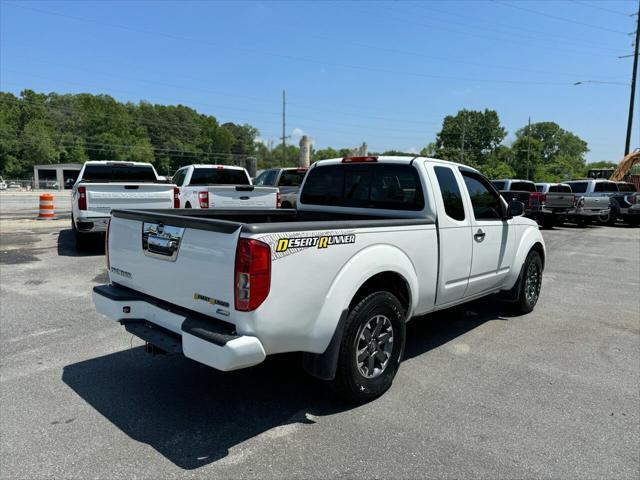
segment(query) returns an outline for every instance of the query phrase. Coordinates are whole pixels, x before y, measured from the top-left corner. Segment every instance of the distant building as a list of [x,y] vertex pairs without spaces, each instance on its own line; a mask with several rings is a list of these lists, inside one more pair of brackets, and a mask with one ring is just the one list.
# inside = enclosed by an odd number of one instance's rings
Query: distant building
[[37,189],[49,189],[54,188],[59,190],[72,188],[83,165],[74,163],[72,164],[56,164],[34,165],[34,183],[33,187]]

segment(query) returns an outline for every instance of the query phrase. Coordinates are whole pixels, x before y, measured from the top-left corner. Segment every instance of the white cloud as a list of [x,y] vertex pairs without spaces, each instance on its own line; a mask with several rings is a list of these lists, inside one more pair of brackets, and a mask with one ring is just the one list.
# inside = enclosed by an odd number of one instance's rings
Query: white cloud
[[297,127],[292,130],[292,137],[298,140],[303,136],[307,134],[301,129]]

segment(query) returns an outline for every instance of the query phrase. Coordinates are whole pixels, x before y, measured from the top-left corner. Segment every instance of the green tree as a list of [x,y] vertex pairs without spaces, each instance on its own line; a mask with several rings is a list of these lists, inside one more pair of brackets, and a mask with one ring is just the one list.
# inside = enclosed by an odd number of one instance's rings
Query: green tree
[[553,122],[539,122],[524,127],[518,130],[512,148],[514,153],[511,166],[521,177],[543,181],[560,181],[584,174],[586,164],[584,156],[589,150],[586,142],[571,132],[564,130],[557,124]]
[[504,139],[507,133],[501,125],[497,112],[490,110],[479,111],[462,109],[454,116],[445,117],[441,131],[437,135],[435,145],[435,152],[438,158],[456,161],[478,167],[482,166],[491,152],[496,149]]

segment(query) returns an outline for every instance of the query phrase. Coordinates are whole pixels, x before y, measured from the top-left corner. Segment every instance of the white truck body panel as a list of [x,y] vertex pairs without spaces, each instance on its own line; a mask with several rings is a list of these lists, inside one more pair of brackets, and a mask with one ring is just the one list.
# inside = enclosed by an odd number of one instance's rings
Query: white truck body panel
[[[202,209],[199,195],[203,192],[207,192],[207,209],[269,209],[278,207],[278,189],[274,187],[256,187],[251,184],[251,180],[245,168],[226,165],[190,165],[180,169],[173,177],[180,190],[180,208]],[[227,173],[232,172],[239,183],[228,183],[232,178],[220,179],[227,183],[211,185],[207,184],[191,184],[197,169],[198,172],[209,171],[214,178],[216,173]]]
[[[305,222],[275,220],[264,228],[216,218],[193,221],[181,215],[163,215],[141,212],[117,212],[112,222],[108,242],[111,281],[174,306],[229,323],[243,342],[229,343],[232,354],[219,346],[211,346],[209,359],[202,361],[208,346],[180,329],[185,315],[170,315],[158,320],[159,314],[136,301],[95,299],[97,310],[115,320],[146,318],[182,336],[185,355],[220,369],[240,368],[263,361],[265,355],[294,351],[321,353],[327,349],[345,311],[361,286],[378,273],[392,272],[403,279],[409,292],[406,319],[513,287],[516,283],[525,258],[534,245],[538,243],[544,254],[544,243],[535,221],[521,217],[477,221],[460,167],[476,175],[466,167],[438,160],[381,157],[379,163],[409,165],[417,170],[424,195],[424,208],[419,211],[375,209],[376,220]],[[235,308],[235,256],[239,238],[257,240],[270,246],[270,290],[265,300],[254,311],[240,311]],[[143,249],[143,224],[154,222],[184,227],[175,258],[168,259],[146,255]],[[457,221],[446,215],[440,187],[433,170],[437,165],[453,170],[465,211],[465,220]],[[303,183],[298,201],[299,214],[280,211],[280,216],[324,213],[358,215],[373,215],[370,208],[312,205],[303,201],[305,187]],[[315,241],[298,240],[298,247],[281,248],[281,241],[307,238]],[[321,246],[317,240],[324,237],[341,238],[340,242]],[[312,167],[342,164],[339,159],[319,162]],[[497,201],[507,205],[496,191]]]
[[[113,209],[164,209],[173,208],[174,196],[174,188],[173,184],[160,183],[157,179],[157,173],[151,164],[139,162],[122,162],[92,161],[85,163],[72,190],[71,198],[72,206],[72,218],[76,228],[84,222],[94,226],[88,231],[104,231],[109,218]],[[143,182],[97,182],[85,180],[85,170],[92,166],[108,166],[115,165],[125,167],[145,167],[151,170],[159,183]],[[79,202],[81,194],[80,190],[84,190],[86,209],[80,209]]]

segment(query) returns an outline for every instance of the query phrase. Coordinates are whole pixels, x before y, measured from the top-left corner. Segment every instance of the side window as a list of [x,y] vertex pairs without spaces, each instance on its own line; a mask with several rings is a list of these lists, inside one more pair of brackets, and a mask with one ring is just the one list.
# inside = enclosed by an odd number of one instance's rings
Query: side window
[[499,220],[502,218],[501,213],[501,204],[500,200],[488,186],[475,175],[464,172],[462,173],[465,183],[468,190],[476,220]]
[[436,166],[434,169],[441,191],[445,209],[445,213],[452,219],[461,221],[465,219],[465,214],[463,204],[459,187],[454,174],[451,168]]
[[186,169],[182,169],[177,171],[174,175],[172,179],[173,183],[178,186],[182,186],[183,183],[186,175]]
[[269,171],[264,171],[257,176],[254,182],[254,185],[259,186],[263,186],[266,178]]
[[[544,186],[542,185],[536,185],[536,191],[539,192],[543,192],[544,190]],[[552,185],[549,189],[550,193],[551,192],[553,187]]]
[[263,181],[263,185],[268,186],[274,186],[278,175],[278,171],[276,170],[268,170],[265,177]]
[[617,192],[618,190],[617,184],[616,184],[612,182],[597,182],[595,185],[594,191],[597,192]]

